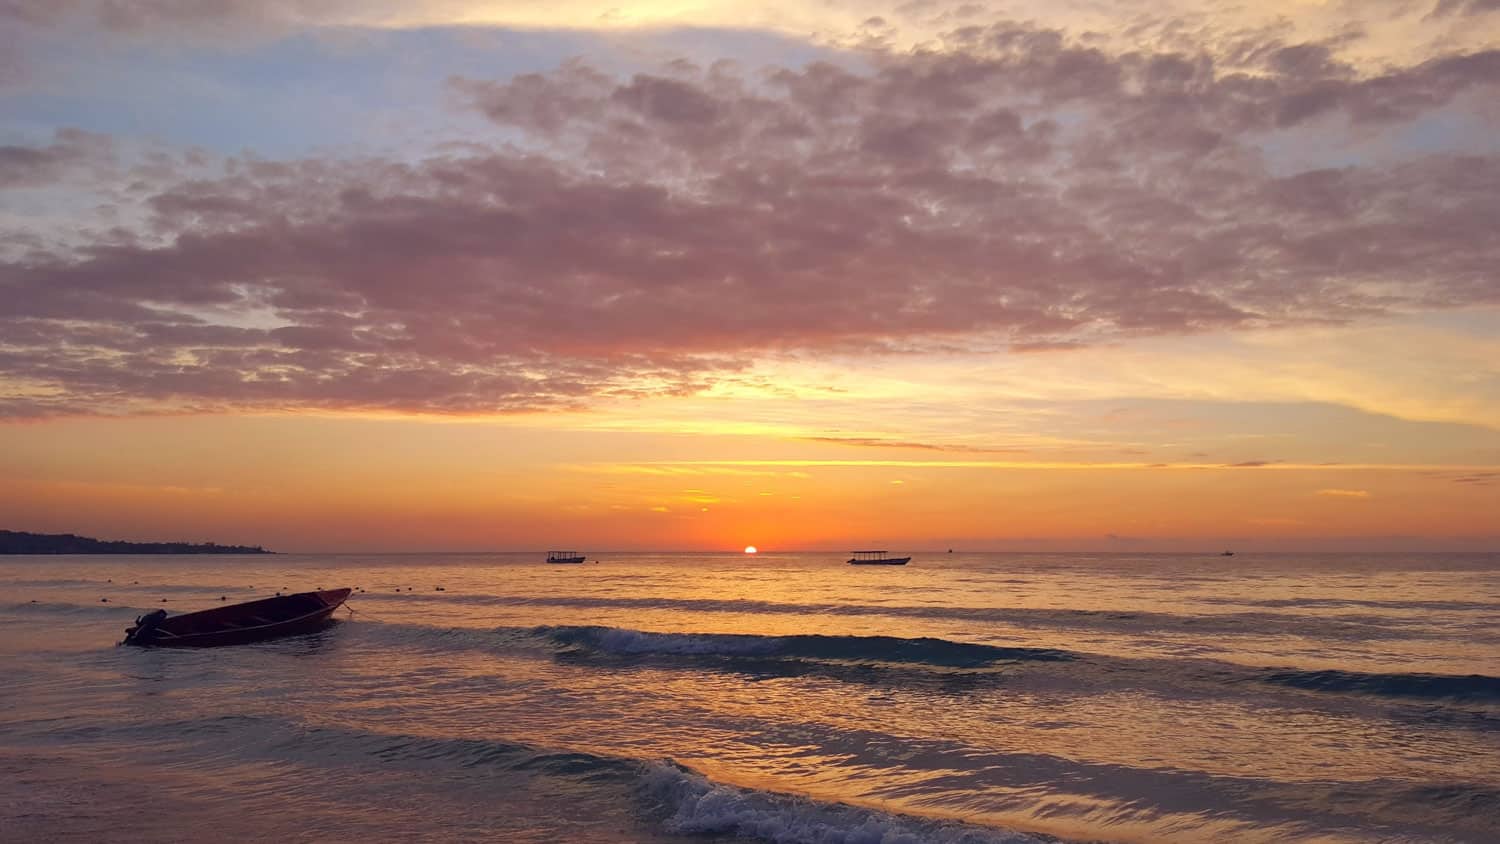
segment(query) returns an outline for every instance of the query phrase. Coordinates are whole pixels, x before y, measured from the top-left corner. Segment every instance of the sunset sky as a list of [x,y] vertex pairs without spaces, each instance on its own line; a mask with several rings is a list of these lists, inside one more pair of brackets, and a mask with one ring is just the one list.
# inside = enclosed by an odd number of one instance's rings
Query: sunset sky
[[1128,0],[683,2],[303,0],[3,0],[0,4],[0,528],[119,538],[260,543],[279,550],[774,549],[1500,549],[1500,3],[1495,0],[1222,3]]

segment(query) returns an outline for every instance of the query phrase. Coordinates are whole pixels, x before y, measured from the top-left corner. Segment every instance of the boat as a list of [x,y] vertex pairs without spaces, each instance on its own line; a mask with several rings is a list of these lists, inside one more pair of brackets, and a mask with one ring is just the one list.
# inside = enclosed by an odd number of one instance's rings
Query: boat
[[886,551],[880,550],[872,551],[853,551],[851,557],[847,562],[851,565],[906,565],[912,557],[888,557]]
[[127,629],[123,645],[171,647],[209,647],[240,644],[316,631],[329,624],[332,613],[343,604],[352,591],[348,588],[276,596],[238,604],[172,616],[160,608],[137,618],[135,625]]
[[1234,552],[1227,550],[1222,552],[1221,552],[1220,556],[1227,557],[1234,556]]
[[554,564],[580,564],[585,562],[586,557],[574,551],[549,551],[546,560],[547,563]]

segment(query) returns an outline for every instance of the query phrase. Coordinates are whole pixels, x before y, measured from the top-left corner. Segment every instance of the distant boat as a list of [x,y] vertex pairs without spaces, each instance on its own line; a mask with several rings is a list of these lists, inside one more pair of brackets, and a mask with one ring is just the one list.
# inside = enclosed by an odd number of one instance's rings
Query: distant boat
[[1229,557],[1234,555],[1233,551],[1226,550],[1226,551],[1221,552],[1220,556]]
[[851,558],[847,562],[851,565],[886,565],[890,566],[905,565],[911,560],[911,556],[903,557],[888,557],[886,551],[877,550],[875,551],[854,551]]
[[585,562],[586,557],[574,551],[549,551],[545,562],[552,564],[580,564]]
[[342,588],[279,596],[172,616],[159,609],[137,618],[135,625],[126,630],[124,645],[172,647],[208,647],[241,644],[316,631],[327,625],[332,614],[349,596],[351,589]]

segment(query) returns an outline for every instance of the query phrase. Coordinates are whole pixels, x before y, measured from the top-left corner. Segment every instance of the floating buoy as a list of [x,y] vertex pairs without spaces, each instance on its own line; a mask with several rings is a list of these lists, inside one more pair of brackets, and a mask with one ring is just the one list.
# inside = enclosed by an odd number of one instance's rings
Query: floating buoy
[[226,600],[226,596],[222,596],[222,594],[220,598],[221,601],[225,601]]
[[111,579],[107,579],[106,583],[112,583],[112,577]]
[[440,592],[445,591],[444,587],[440,586],[436,586],[434,590]]
[[[104,597],[100,599],[101,603],[105,603],[109,602],[107,597]],[[35,603],[34,599],[32,602]]]
[[162,603],[166,603],[167,601],[166,597],[159,600]]

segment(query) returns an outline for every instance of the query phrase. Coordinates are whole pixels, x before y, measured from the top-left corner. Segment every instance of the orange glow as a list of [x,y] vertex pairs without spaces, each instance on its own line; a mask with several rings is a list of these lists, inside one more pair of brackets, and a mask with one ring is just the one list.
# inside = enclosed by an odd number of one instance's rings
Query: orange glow
[[[516,424],[453,424],[441,421],[203,416],[64,420],[6,427],[0,443],[0,507],[10,528],[138,540],[172,540],[259,544],[280,551],[391,550],[500,550],[547,546],[559,538],[597,548],[683,550],[730,547],[750,534],[771,547],[802,550],[859,547],[1013,549],[1384,548],[1393,534],[1410,537],[1415,548],[1484,546],[1500,503],[1500,469],[1480,462],[1442,466],[1413,443],[1385,466],[1353,451],[1329,451],[1326,465],[1290,447],[1239,452],[1211,444],[1210,434],[1178,429],[1180,462],[1150,461],[1173,453],[1160,445],[1149,455],[1109,454],[1107,442],[991,455],[953,449],[873,447],[772,434],[740,435],[545,429]],[[1395,435],[1426,437],[1428,428],[1413,424],[1384,438],[1395,453]],[[1475,431],[1471,453],[1479,456],[1496,435]],[[1442,443],[1459,444],[1463,430],[1445,424]]]
[[759,552],[758,551],[757,547],[753,545],[745,546],[744,553],[748,555],[753,555]]

